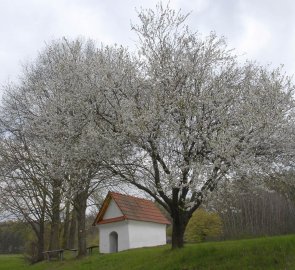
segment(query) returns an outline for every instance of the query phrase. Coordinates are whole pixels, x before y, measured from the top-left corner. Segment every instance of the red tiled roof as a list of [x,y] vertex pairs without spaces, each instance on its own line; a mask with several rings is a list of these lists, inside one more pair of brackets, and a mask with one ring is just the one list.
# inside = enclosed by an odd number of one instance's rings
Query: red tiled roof
[[[124,220],[124,219],[131,220],[143,221],[152,222],[163,224],[170,224],[169,220],[164,216],[154,202],[144,199],[128,195],[124,195],[119,193],[109,192],[95,220],[92,225],[109,223]],[[112,218],[104,220],[103,221],[103,217],[110,203],[111,199],[113,199],[124,216],[121,217]]]

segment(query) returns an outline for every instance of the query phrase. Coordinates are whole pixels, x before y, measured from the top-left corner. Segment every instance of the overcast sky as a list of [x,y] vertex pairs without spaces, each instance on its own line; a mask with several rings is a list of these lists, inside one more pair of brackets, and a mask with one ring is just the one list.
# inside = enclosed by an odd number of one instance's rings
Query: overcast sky
[[[69,38],[82,37],[90,38],[105,44],[121,44],[131,47],[136,38],[131,31],[130,23],[137,21],[136,8],[154,8],[158,0],[14,0],[0,0],[0,84],[4,85],[9,81],[16,81],[21,72],[21,65],[34,59],[48,41],[65,36]],[[230,47],[236,49],[236,53],[246,58],[257,61],[264,65],[269,64],[276,66],[284,64],[286,72],[290,74],[295,74],[295,1],[291,0],[170,0],[170,5],[176,9],[181,8],[185,13],[191,12],[188,22],[192,30],[197,31],[204,35],[213,30],[219,35],[225,36]]]

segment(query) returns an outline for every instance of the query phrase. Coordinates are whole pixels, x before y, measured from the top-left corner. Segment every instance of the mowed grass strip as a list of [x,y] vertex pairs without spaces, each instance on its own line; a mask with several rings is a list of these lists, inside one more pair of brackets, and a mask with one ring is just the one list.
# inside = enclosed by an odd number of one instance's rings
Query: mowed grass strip
[[14,269],[18,270],[29,269],[27,264],[25,261],[24,256],[20,255],[0,255],[0,270],[7,270]]
[[[144,248],[121,252],[114,254],[108,254],[102,255],[95,253],[91,256],[87,257],[82,260],[75,259],[68,255],[65,261],[42,262],[34,265],[29,265],[24,263],[20,256],[11,256],[11,261],[8,256],[0,256],[0,270],[12,269],[17,270],[21,269],[38,270],[70,270],[74,269],[81,270],[162,270],[173,270],[230,269],[237,270],[246,269],[259,269],[266,270],[270,269],[278,270],[295,269],[295,235],[284,236],[270,237],[244,240],[217,242],[194,244],[188,244],[182,249],[172,251],[169,246],[150,248]],[[3,269],[3,264],[7,267]]]

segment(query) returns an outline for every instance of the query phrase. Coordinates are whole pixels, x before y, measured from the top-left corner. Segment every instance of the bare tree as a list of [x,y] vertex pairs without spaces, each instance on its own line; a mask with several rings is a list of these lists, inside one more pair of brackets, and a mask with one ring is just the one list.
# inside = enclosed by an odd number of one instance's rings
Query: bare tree
[[[291,200],[274,191],[270,191],[264,184],[264,180],[255,178],[251,180],[250,176],[248,179],[236,179],[227,183],[223,183],[216,193],[212,194],[213,197],[209,202],[204,204],[210,209],[213,209],[219,213],[222,218],[224,226],[224,239],[247,237],[250,236],[273,235],[292,233],[294,233],[295,205]],[[253,186],[253,182],[261,183]],[[277,184],[279,185],[279,180]]]

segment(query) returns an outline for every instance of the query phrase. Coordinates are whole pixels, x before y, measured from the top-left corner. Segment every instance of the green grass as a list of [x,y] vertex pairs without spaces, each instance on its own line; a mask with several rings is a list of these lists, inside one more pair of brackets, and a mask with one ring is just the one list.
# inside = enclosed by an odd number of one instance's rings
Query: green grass
[[271,237],[243,240],[194,244],[187,245],[183,249],[171,251],[169,246],[150,248],[145,248],[127,251],[106,255],[94,254],[82,260],[73,259],[71,254],[66,254],[66,260],[61,262],[57,261],[51,262],[42,262],[31,266],[26,264],[20,256],[15,255],[11,256],[5,255],[0,256],[0,270],[8,269],[19,270],[27,269],[32,270],[126,270],[177,270],[226,269],[235,270],[250,269],[277,270],[282,269],[286,270],[295,269],[295,235]]
[[0,270],[7,270],[14,269],[19,270],[28,269],[28,267],[22,255],[0,255]]

